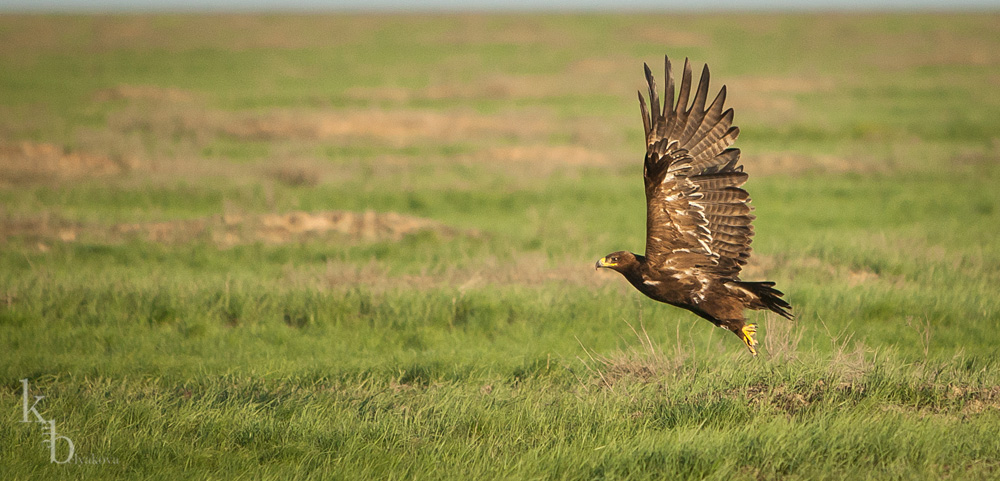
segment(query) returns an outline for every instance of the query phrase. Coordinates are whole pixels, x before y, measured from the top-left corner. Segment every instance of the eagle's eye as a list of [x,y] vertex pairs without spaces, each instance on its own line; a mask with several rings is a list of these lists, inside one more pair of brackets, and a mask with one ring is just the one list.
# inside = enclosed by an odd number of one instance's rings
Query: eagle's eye
[[610,259],[611,262],[616,263],[619,261],[619,258],[616,254],[615,256],[611,256]]

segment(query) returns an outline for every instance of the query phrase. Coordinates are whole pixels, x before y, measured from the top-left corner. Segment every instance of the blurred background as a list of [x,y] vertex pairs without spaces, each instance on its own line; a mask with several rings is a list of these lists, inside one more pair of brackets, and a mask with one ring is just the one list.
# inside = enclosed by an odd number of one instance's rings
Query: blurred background
[[[33,2],[32,9],[70,12],[106,4],[106,13],[9,13],[0,17],[0,194],[7,299],[36,298],[35,283],[58,282],[75,289],[117,292],[124,285],[165,302],[138,303],[151,322],[210,333],[230,323],[273,319],[336,328],[326,304],[254,313],[212,304],[209,314],[188,312],[181,294],[147,285],[152,274],[209,296],[237,280],[247,289],[439,291],[448,301],[499,290],[518,297],[526,287],[565,299],[607,298],[593,314],[594,343],[618,343],[601,326],[650,308],[663,333],[696,321],[658,305],[639,303],[620,279],[592,273],[593,260],[618,248],[642,252],[645,219],[641,183],[642,136],[635,91],[644,87],[641,64],[648,62],[661,80],[663,56],[712,65],[712,94],[726,83],[758,217],[755,255],[743,278],[776,280],[792,301],[803,324],[861,333],[854,339],[924,355],[914,323],[934,324],[942,356],[961,348],[993,352],[998,245],[995,240],[997,152],[1000,120],[1000,17],[995,10],[921,11],[925,3],[893,4],[886,10],[779,11],[777,3],[746,4],[749,10],[592,12],[442,12],[445,3],[420,5],[419,12],[118,12],[114,3]],[[495,300],[470,310],[492,327],[498,306],[516,301]],[[171,10],[176,4],[147,2],[128,7]],[[252,3],[219,4],[219,9],[256,9]],[[431,332],[417,323],[409,335],[421,340]],[[552,9],[598,5],[550,3]],[[550,348],[541,341],[529,356]],[[28,8],[8,1],[9,11]]]
[[[620,346],[622,321],[645,316],[661,342],[673,342],[682,328],[694,347],[725,350],[728,344],[681,311],[639,300],[619,278],[592,271],[594,259],[616,249],[642,251],[645,219],[641,183],[642,134],[634,91],[644,87],[641,64],[648,62],[661,80],[663,56],[712,66],[712,95],[726,83],[757,213],[755,255],[743,278],[776,280],[792,301],[813,350],[830,350],[829,333],[850,333],[851,343],[896,349],[913,356],[994,353],[999,246],[995,239],[1000,111],[1000,17],[990,2],[937,5],[919,1],[872,4],[744,2],[701,12],[679,5],[632,2],[620,13],[599,2],[549,2],[525,12],[497,3],[291,3],[284,12],[253,2],[40,2],[5,2],[0,22],[0,214],[7,316],[25,321],[68,310],[50,321],[107,340],[94,326],[135,329],[134,318],[167,329],[191,348],[226,336],[232,326],[301,327],[363,340],[366,330],[350,326],[372,316],[399,329],[369,348],[413,356],[439,351],[457,323],[479,327],[461,332],[471,340],[510,330],[487,351],[503,366],[514,345],[526,360],[576,346],[567,330],[597,349]],[[119,303],[110,311],[79,307],[77,299],[105,296]],[[421,309],[415,294],[442,312],[426,318],[386,308],[398,301],[405,312]],[[477,363],[483,353],[464,347],[444,357],[460,363]],[[58,334],[33,337],[61,348]],[[352,344],[320,348],[352,355]],[[579,303],[585,318],[558,302]],[[249,300],[232,301],[233,285]],[[257,292],[273,300],[251,302]]]
[[[710,477],[897,478],[995,477],[1000,256],[1000,6],[995,2],[739,2],[733,3],[567,2],[296,3],[0,0],[0,354],[0,405],[19,404],[26,378],[82,452],[116,456],[121,466],[91,467],[97,477],[131,479],[193,469],[230,479],[237,472],[289,477],[499,477],[702,479]],[[725,84],[756,214],[754,252],[742,279],[775,281],[794,308],[796,322],[753,312],[765,353],[751,364],[743,343],[688,312],[643,298],[615,273],[594,271],[594,261],[612,250],[644,251],[643,136],[636,91],[645,88],[642,65],[647,62],[663,86],[663,58],[711,66],[711,97]],[[0,464],[26,480],[44,464],[35,429],[2,422]]]
[[907,9],[949,10],[964,9],[992,9],[998,6],[996,0],[959,0],[951,2],[936,0],[883,0],[872,2],[857,0],[736,0],[730,1],[710,0],[694,3],[675,0],[656,1],[650,0],[628,0],[617,2],[606,0],[554,0],[524,1],[478,0],[474,1],[442,0],[417,1],[413,0],[294,0],[278,3],[255,0],[144,0],[138,1],[116,0],[5,0],[0,6],[13,9],[36,10],[53,10],[130,11],[150,9],[168,11],[182,9],[209,10],[264,10],[275,11],[301,9],[334,11],[341,10],[380,10],[403,11],[454,10],[468,11],[487,10],[597,10],[606,12],[627,10],[670,11],[741,10],[777,9],[784,10],[862,10]]

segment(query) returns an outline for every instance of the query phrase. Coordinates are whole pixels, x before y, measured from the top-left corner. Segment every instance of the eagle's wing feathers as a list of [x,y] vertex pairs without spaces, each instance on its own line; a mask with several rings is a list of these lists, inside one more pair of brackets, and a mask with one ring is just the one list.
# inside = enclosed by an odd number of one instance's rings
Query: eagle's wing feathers
[[737,139],[740,130],[732,125],[733,110],[724,108],[726,93],[725,86],[706,108],[709,85],[709,69],[704,67],[690,108],[687,107],[691,89],[692,77],[690,62],[685,61],[677,102],[673,106],[674,88],[670,61],[666,59],[666,102],[661,109],[655,81],[647,65],[645,69],[650,101],[648,109],[641,92],[639,98],[647,144],[644,172],[647,207],[646,259],[655,268],[681,260],[686,263],[698,259],[693,267],[710,270],[726,278],[736,278],[750,251],[753,215],[748,194],[741,187],[748,178],[739,162],[740,150],[728,147]]

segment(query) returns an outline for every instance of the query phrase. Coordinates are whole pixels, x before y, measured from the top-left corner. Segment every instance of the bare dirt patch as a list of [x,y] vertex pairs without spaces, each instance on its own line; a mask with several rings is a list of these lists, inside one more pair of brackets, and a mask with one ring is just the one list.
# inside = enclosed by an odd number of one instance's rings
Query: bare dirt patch
[[134,159],[81,152],[70,151],[63,147],[50,143],[24,142],[9,144],[0,144],[0,182],[12,183],[42,180],[54,178],[69,178],[85,176],[97,176],[118,174],[133,169],[137,163]]
[[551,123],[546,121],[546,115],[483,115],[468,111],[396,110],[342,110],[342,111],[308,112],[278,111],[263,115],[242,118],[233,123],[226,122],[220,127],[223,132],[239,138],[257,140],[266,140],[278,138],[296,138],[312,140],[360,137],[378,139],[388,144],[404,146],[419,142],[456,142],[472,138],[513,136],[519,138],[530,138],[549,131]]
[[517,165],[521,167],[531,167],[540,174],[546,174],[565,166],[606,166],[610,164],[608,155],[600,151],[573,145],[524,145],[520,146],[494,147],[482,150],[469,155],[468,160],[474,163],[489,163],[506,166]]
[[386,240],[397,241],[410,234],[425,230],[429,230],[453,236],[457,231],[431,220],[394,213],[331,211],[313,213],[297,211],[283,214],[239,215],[231,214],[196,220],[130,224],[122,224],[114,227],[119,234],[138,234],[153,242],[183,242],[208,235],[215,244],[225,247],[250,242],[260,241],[271,244],[281,244],[329,234],[336,234],[355,241],[377,241]]
[[337,211],[311,212],[296,211],[282,214],[243,215],[231,214],[195,219],[119,224],[111,226],[85,225],[47,217],[28,219],[7,219],[0,231],[0,241],[16,237],[37,241],[40,247],[55,241],[70,242],[85,240],[95,242],[115,242],[130,238],[139,238],[151,242],[174,244],[206,239],[223,248],[245,243],[260,242],[271,244],[282,244],[333,235],[342,240],[358,242],[387,241],[398,241],[411,234],[424,231],[432,231],[448,237],[464,233],[433,220],[393,213]]
[[121,101],[187,102],[195,101],[195,94],[182,89],[169,87],[162,87],[147,85],[119,85],[112,88],[98,90],[94,95],[94,100],[98,102]]
[[190,138],[205,144],[214,137],[221,136],[247,141],[286,141],[290,140],[323,141],[350,141],[375,140],[383,144],[403,147],[418,144],[500,139],[546,139],[555,125],[547,111],[536,110],[486,115],[464,109],[448,110],[399,109],[395,110],[365,109],[332,109],[318,110],[276,109],[263,112],[234,112],[210,109],[188,103],[162,102],[151,107],[138,102],[112,114],[107,122],[111,128],[124,133],[136,131],[150,132],[165,138]]

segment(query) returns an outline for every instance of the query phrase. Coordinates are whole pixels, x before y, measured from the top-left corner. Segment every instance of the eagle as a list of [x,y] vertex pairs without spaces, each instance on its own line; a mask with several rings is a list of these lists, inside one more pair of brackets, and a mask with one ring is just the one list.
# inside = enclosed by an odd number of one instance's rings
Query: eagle
[[639,100],[646,142],[643,173],[647,212],[645,256],[626,251],[612,252],[598,260],[595,267],[616,270],[641,293],[655,300],[686,309],[739,337],[753,355],[757,355],[756,324],[745,322],[744,309],[769,310],[792,320],[791,308],[773,282],[748,282],[740,280],[738,275],[750,256],[754,217],[748,193],[742,188],[748,177],[740,163],[740,149],[730,147],[739,135],[739,128],[732,125],[734,110],[724,108],[726,86],[706,108],[710,70],[704,66],[692,103],[688,106],[692,82],[692,67],[686,58],[675,106],[675,88],[670,59],[665,57],[666,98],[661,111],[656,83],[648,65],[644,64],[649,96],[649,109],[640,89]]

